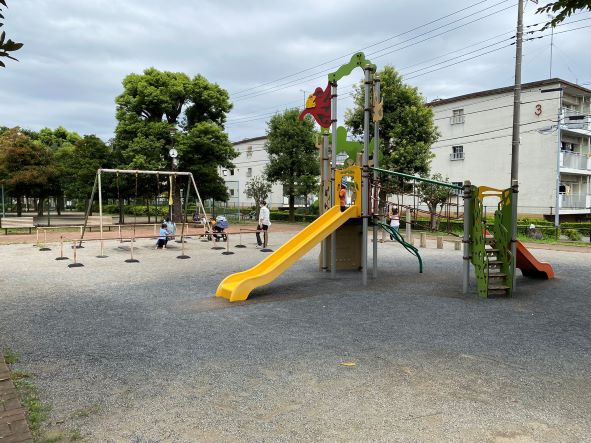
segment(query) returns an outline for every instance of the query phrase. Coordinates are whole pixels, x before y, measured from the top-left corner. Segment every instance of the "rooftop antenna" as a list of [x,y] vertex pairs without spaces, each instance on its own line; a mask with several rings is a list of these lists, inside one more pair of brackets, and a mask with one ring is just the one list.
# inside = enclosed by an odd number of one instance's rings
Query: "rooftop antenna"
[[[554,26],[551,27],[551,32],[550,51],[550,58],[549,75],[550,80],[552,77],[552,72],[553,52],[553,42]],[[549,20],[553,20],[554,18],[553,14],[548,14],[547,17]]]

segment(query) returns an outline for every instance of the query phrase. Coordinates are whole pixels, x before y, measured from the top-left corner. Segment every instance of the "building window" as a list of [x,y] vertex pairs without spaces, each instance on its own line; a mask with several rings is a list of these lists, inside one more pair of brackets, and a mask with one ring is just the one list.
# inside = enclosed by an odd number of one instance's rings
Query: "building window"
[[223,176],[227,176],[228,174],[228,170],[224,169],[222,172]]
[[[463,190],[459,190],[455,189],[454,191],[453,189],[453,194],[456,195],[461,195],[463,194]],[[461,182],[451,182],[452,185],[458,186],[463,188],[463,182],[459,181]]]
[[247,171],[246,176],[248,177],[252,177],[252,168],[248,168]]
[[464,160],[464,155],[463,146],[452,146],[452,152],[450,155],[450,160],[454,161],[459,160]]
[[251,158],[252,156],[253,148],[252,146],[248,146],[247,149],[247,158]]
[[234,176],[235,172],[235,170],[233,169],[230,170],[230,175],[233,176]]
[[231,197],[232,196],[233,198],[234,194],[234,189],[230,189],[229,192]]
[[463,124],[464,122],[464,110],[462,109],[456,109],[452,111],[452,115],[450,123],[453,125],[454,124]]

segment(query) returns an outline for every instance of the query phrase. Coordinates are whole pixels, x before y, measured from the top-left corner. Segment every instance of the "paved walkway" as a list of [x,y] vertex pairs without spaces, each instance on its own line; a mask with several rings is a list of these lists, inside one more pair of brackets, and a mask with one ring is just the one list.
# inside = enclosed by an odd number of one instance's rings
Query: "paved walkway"
[[26,421],[25,412],[21,406],[19,401],[17,392],[10,378],[9,370],[2,357],[0,360],[0,442],[5,443],[10,443],[33,442],[32,436]]

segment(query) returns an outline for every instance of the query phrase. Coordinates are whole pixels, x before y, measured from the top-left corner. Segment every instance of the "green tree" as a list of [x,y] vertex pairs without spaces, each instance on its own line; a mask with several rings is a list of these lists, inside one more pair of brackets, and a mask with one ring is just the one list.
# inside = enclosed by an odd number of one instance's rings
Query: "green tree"
[[19,128],[14,128],[0,135],[0,181],[7,187],[7,191],[17,200],[17,215],[22,216],[22,199],[26,196],[41,198],[56,195],[58,184],[59,170],[53,158],[51,151],[42,145],[34,143],[29,136],[21,132]]
[[[3,30],[0,34],[0,57],[3,57],[17,61],[19,61],[9,53],[19,50],[24,44],[15,42],[10,39],[6,39],[6,34]],[[4,18],[1,5],[7,8],[7,4],[5,0],[0,0],[0,20],[4,20]],[[5,63],[0,59],[0,67],[5,67]],[[0,21],[0,27],[4,24]]]
[[[61,126],[54,130],[47,128],[42,128],[39,132],[27,131],[22,131],[27,134],[36,143],[51,151],[57,167],[59,171],[59,176],[54,195],[56,199],[56,208],[59,215],[64,206],[65,197],[64,190],[69,187],[70,182],[75,180],[75,171],[66,172],[64,163],[67,159],[73,153],[75,144],[81,140],[80,135]],[[38,215],[43,215],[44,202],[40,201],[38,205]]]
[[253,198],[255,203],[256,209],[256,218],[258,219],[261,201],[266,201],[272,189],[272,184],[265,179],[265,177],[259,176],[254,176],[246,183],[244,192],[248,198]]
[[579,10],[585,10],[591,11],[591,1],[587,0],[559,0],[548,4],[537,9],[536,14],[547,13],[551,13],[556,14],[553,19],[546,23],[542,29],[544,30],[550,27],[554,27],[561,23],[575,12]]
[[[418,191],[422,202],[427,204],[430,214],[430,228],[434,230],[438,229],[438,223],[441,212],[445,204],[451,196],[452,192],[450,188],[432,183],[425,182],[421,182],[418,187]],[[430,179],[435,181],[448,183],[448,178],[439,173],[435,173]],[[439,206],[441,206],[439,213],[437,211]]]
[[302,121],[298,119],[300,110],[296,109],[289,109],[280,114],[274,115],[268,123],[267,135],[268,139],[264,145],[269,157],[269,162],[265,169],[265,174],[270,182],[282,182],[289,199],[289,221],[295,221],[295,212],[294,208],[295,198],[298,194],[297,187],[301,177],[308,176],[318,177],[319,171],[318,151],[315,145],[315,137],[314,124],[310,117]]
[[[378,73],[381,83],[381,95],[383,102],[383,118],[379,126],[380,148],[380,167],[386,169],[413,175],[428,175],[430,170],[430,162],[434,155],[430,148],[439,136],[433,117],[432,108],[426,105],[424,99],[415,87],[404,84],[400,75],[392,66],[385,66],[383,70]],[[352,134],[359,136],[363,134],[364,89],[362,84],[355,87],[354,95],[355,103],[354,108],[346,111],[345,122]],[[403,192],[403,186],[400,180],[390,176],[383,176],[379,195],[380,207],[383,213],[388,194]],[[370,131],[373,136],[373,122]]]
[[88,199],[92,191],[97,169],[111,167],[112,149],[99,138],[94,135],[86,135],[76,143],[76,144],[67,150],[63,148],[58,151],[58,155],[61,156],[58,160],[62,167],[62,171],[66,176],[70,177],[68,181],[63,184],[66,196],[82,201]]
[[[430,162],[433,157],[430,147],[437,139],[439,135],[433,119],[433,110],[425,104],[424,99],[415,87],[403,84],[401,77],[393,67],[385,66],[383,70],[378,73],[381,83],[381,94],[383,101],[383,111],[384,115],[379,127],[380,149],[383,156],[381,160],[381,166],[385,168],[408,174],[428,174],[430,169]],[[360,137],[363,133],[364,88],[360,85],[356,85],[354,95],[355,107],[346,111],[345,122],[351,133]],[[371,135],[373,135],[373,124],[371,124]]]
[[[226,201],[229,196],[224,183],[217,173],[218,166],[233,167],[231,160],[238,155],[229,141],[223,127],[227,114],[231,108],[227,91],[199,75],[192,78],[183,73],[161,71],[150,67],[141,74],[130,74],[123,81],[124,92],[116,98],[118,123],[114,144],[114,151],[118,167],[129,169],[169,170],[171,161],[168,152],[173,146],[178,148],[178,169],[193,172],[202,197]],[[176,221],[180,221],[180,186],[173,180],[175,202],[173,211]],[[154,181],[141,181],[140,192],[144,195],[154,195]]]

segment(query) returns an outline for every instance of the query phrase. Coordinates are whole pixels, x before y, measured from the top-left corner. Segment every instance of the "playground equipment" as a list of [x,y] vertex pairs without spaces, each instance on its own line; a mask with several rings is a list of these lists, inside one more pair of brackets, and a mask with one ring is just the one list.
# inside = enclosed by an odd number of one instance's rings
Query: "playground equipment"
[[422,273],[423,271],[423,264],[422,259],[417,249],[411,244],[406,241],[400,234],[398,230],[383,222],[377,221],[378,226],[385,230],[392,238],[394,240],[401,244],[404,248],[412,254],[416,256],[419,262],[419,272]]
[[[464,246],[463,293],[469,290],[470,262],[474,266],[478,293],[482,298],[497,293],[512,295],[516,264],[526,275],[544,275],[549,279],[553,274],[549,265],[538,263],[522,244],[517,245],[516,254],[512,254],[511,227],[516,214],[511,203],[513,188],[503,191],[485,187],[476,188],[466,181],[463,187],[379,168],[379,123],[383,116],[383,103],[380,96],[380,82],[375,73],[376,67],[366,59],[363,53],[357,53],[344,65],[328,76],[328,85],[323,89],[319,87],[306,99],[306,108],[300,115],[300,120],[310,113],[320,126],[322,135],[320,217],[259,264],[248,270],[227,276],[218,286],[216,296],[227,298],[231,301],[245,300],[253,289],[271,282],[319,242],[321,246],[320,268],[331,272],[334,277],[337,269],[337,255],[345,255],[343,249],[337,251],[337,230],[345,232],[350,245],[347,255],[360,257],[359,262],[350,259],[350,268],[360,267],[363,285],[367,284],[368,227],[371,220],[373,228],[373,277],[377,278],[377,229],[384,229],[408,251],[418,258],[420,273],[423,269],[422,259],[417,249],[402,238],[398,232],[379,220],[380,175],[396,176],[402,183],[411,179],[415,218],[417,212],[415,184],[420,183],[447,187],[450,192],[449,200],[456,196],[455,217],[460,219],[459,196],[463,190],[463,242]],[[347,140],[345,128],[337,128],[337,81],[357,67],[364,70],[364,130],[363,145]],[[340,185],[347,176],[351,177],[354,191],[353,204],[343,212],[337,204]],[[488,232],[483,215],[483,198],[497,196],[500,200],[492,228],[492,235]],[[359,158],[358,165],[339,170],[335,161],[339,148]],[[370,117],[374,123],[373,152],[371,168],[369,162],[370,140]],[[451,217],[450,202],[447,211],[448,227]],[[410,219],[410,205],[401,205],[407,209],[407,218]],[[360,243],[354,241],[355,233],[360,233]],[[329,154],[329,127],[332,133]],[[325,239],[330,235],[330,246]]]
[[[157,184],[158,192],[160,191],[160,176],[168,176],[170,181],[169,204],[172,205],[172,177],[183,176],[188,178],[186,189],[184,196],[185,202],[182,219],[183,219],[181,235],[181,242],[184,242],[184,235],[185,221],[187,217],[187,211],[191,184],[196,194],[199,209],[205,214],[205,209],[192,173],[188,172],[172,171],[134,170],[114,169],[106,169],[98,168],[85,216],[85,220],[79,241],[79,247],[81,246],[88,223],[90,213],[94,199],[95,192],[98,190],[99,216],[99,220],[100,238],[101,246],[99,258],[105,258],[103,243],[103,217],[102,194],[102,182],[101,178],[103,173],[116,174],[117,182],[117,192],[119,198],[119,174],[128,174],[135,175],[135,196],[137,201],[138,187],[138,175],[144,174],[147,175],[155,175]],[[136,218],[134,213],[134,237],[135,233]],[[206,218],[205,222],[209,231],[209,223]]]
[[[466,182],[465,191],[469,200],[468,206],[473,210],[465,212],[464,218],[469,227],[468,233],[469,249],[468,258],[474,266],[478,293],[482,298],[491,295],[512,295],[514,288],[514,277],[517,268],[521,269],[523,275],[529,277],[551,279],[555,277],[551,265],[539,262],[520,241],[516,241],[515,256],[511,253],[511,230],[514,214],[512,197],[514,191],[510,188],[501,190],[483,186],[479,187],[473,186]],[[494,220],[490,231],[483,214],[483,199],[493,197],[499,199],[498,207],[494,214]]]

